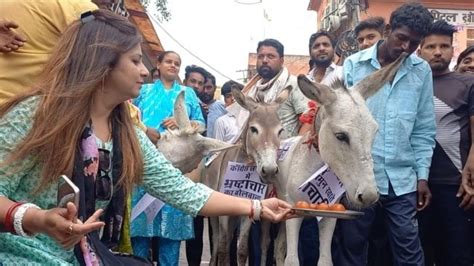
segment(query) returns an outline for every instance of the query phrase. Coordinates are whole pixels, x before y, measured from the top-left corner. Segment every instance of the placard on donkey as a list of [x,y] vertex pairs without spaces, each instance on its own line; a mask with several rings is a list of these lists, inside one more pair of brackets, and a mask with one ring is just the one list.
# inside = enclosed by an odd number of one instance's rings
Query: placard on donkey
[[[243,95],[239,90],[233,88],[232,93],[238,104],[245,109],[249,111],[249,117],[240,136],[241,146],[232,148],[222,152],[212,162],[205,171],[203,179],[203,183],[218,191],[222,184],[227,168],[228,162],[232,161],[235,162],[247,163],[251,162],[256,164],[256,171],[265,183],[274,183],[278,172],[277,157],[277,153],[280,143],[280,136],[283,131],[277,112],[281,104],[286,101],[292,87],[287,87],[280,93],[275,101],[271,104],[263,103],[258,103],[251,98]],[[213,235],[213,249],[211,252],[211,260],[210,265],[230,265],[229,250],[234,231],[239,218],[235,217],[220,216],[210,218]],[[248,217],[243,217],[241,221],[240,234],[239,239],[246,235],[250,229],[250,225]]]
[[[298,85],[305,96],[317,102],[320,106],[318,116],[313,125],[319,135],[319,153],[313,148],[309,148],[305,143],[309,136],[301,139],[279,165],[280,171],[276,187],[279,197],[293,204],[301,199],[296,189],[310,176],[326,162],[342,182],[346,190],[346,197],[352,208],[360,209],[370,206],[378,200],[378,193],[373,170],[373,162],[371,152],[373,143],[378,126],[364,102],[369,97],[374,94],[387,82],[392,81],[407,55],[403,53],[396,61],[373,73],[361,81],[351,89],[346,89],[341,81],[334,82],[331,87],[321,84],[312,82],[303,75],[298,76]],[[275,253],[277,257],[277,265],[299,265],[298,256],[298,238],[302,217],[286,221],[286,226],[281,226],[279,234],[275,244]],[[320,257],[317,265],[332,266],[331,249],[331,244],[336,218],[323,218],[319,223]]]

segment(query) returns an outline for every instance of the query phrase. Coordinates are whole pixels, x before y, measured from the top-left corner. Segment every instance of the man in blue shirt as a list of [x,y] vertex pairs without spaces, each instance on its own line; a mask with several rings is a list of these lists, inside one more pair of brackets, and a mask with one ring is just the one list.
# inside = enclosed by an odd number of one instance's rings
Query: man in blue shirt
[[423,265],[423,253],[420,243],[416,215],[418,210],[425,208],[429,204],[431,197],[427,183],[436,130],[433,102],[433,86],[431,69],[425,61],[412,54],[428,31],[433,19],[429,11],[419,3],[409,3],[400,7],[392,13],[384,32],[386,39],[369,48],[350,56],[344,63],[344,80],[350,88],[371,73],[396,60],[403,51],[410,54],[401,67],[392,82],[386,84],[377,92],[367,100],[367,105],[378,124],[379,128],[373,145],[372,154],[374,162],[374,172],[380,195],[380,200],[374,207],[366,210],[366,214],[359,219],[340,223],[335,242],[336,246],[333,258],[336,265],[367,265],[367,241],[373,220],[376,208],[381,208],[385,216],[385,222],[393,255],[394,265]]

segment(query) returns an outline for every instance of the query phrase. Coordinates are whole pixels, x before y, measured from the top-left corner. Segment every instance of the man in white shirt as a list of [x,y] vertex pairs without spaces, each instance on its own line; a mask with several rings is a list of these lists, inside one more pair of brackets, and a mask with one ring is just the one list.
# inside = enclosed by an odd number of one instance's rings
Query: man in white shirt
[[311,69],[308,74],[308,78],[313,81],[321,83],[322,82],[328,85],[334,80],[338,78],[342,80],[343,78],[343,71],[342,66],[338,66],[333,62],[334,58],[334,53],[335,41],[333,36],[329,32],[325,31],[319,31],[311,35],[309,42],[309,51],[311,59],[310,63]]
[[[222,141],[229,143],[235,143],[239,137],[240,129],[236,118],[234,114],[228,111],[225,115],[223,115],[216,120],[214,127],[215,138]],[[226,102],[233,102],[233,97],[231,93],[231,89],[234,88],[241,90],[243,89],[243,86],[238,83],[234,81],[230,80],[223,84],[221,90],[221,94],[224,95]]]
[[[333,36],[329,32],[321,30],[315,33],[310,36],[309,43],[310,65],[311,69],[307,76],[312,81],[329,85],[336,79],[343,80],[343,71],[342,66],[338,66],[333,62],[336,42]],[[300,230],[299,261],[301,265],[313,265],[315,261],[318,261],[319,255],[319,237],[318,222],[316,218],[307,218],[303,220]],[[313,123],[312,120],[307,122]]]

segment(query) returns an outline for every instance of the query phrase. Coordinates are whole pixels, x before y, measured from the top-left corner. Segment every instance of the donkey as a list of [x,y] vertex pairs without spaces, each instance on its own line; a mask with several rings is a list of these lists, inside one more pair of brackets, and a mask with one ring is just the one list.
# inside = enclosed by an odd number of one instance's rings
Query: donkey
[[181,91],[176,100],[174,106],[174,116],[178,125],[178,129],[171,130],[167,130],[167,133],[162,135],[157,144],[158,149],[172,165],[180,170],[184,173],[190,172],[197,167],[201,160],[209,153],[229,149],[236,146],[215,139],[204,137],[200,134],[201,128],[199,127],[192,126],[190,122],[184,101],[184,91]]
[[[278,96],[274,102],[270,104],[264,103],[258,103],[251,98],[243,95],[239,90],[233,88],[232,93],[238,104],[249,112],[249,117],[240,136],[241,146],[228,149],[220,153],[216,159],[212,161],[206,170],[203,182],[212,188],[218,190],[221,185],[229,161],[242,162],[252,162],[256,164],[258,173],[265,183],[273,183],[276,179],[279,169],[277,163],[277,153],[280,143],[280,136],[283,131],[277,112],[281,104],[286,101],[292,87],[286,87]],[[213,228],[213,247],[210,265],[230,265],[229,251],[231,242],[238,218],[232,218],[225,216],[210,218],[211,227]],[[240,228],[241,234],[248,229]],[[248,221],[248,217],[244,217],[241,221]]]
[[[319,152],[314,148],[309,148],[306,142],[309,136],[303,137],[294,145],[283,161],[279,162],[280,171],[277,176],[276,189],[279,197],[293,204],[301,199],[297,192],[297,188],[318,169],[326,162],[340,179],[346,190],[346,197],[351,207],[358,209],[367,207],[378,201],[378,192],[373,170],[373,162],[371,154],[372,145],[378,126],[365,104],[365,99],[374,94],[388,81],[393,79],[407,54],[403,53],[395,62],[373,73],[350,89],[345,88],[341,81],[334,82],[331,87],[321,84],[312,82],[303,75],[298,76],[298,85],[305,96],[317,102],[321,107],[313,126],[318,133],[319,139]],[[303,218],[295,218],[285,222],[287,226],[281,226],[275,245],[275,253],[277,257],[277,265],[299,265],[298,256],[298,240],[300,226]],[[324,218],[319,222],[320,254],[318,265],[323,266],[332,265],[331,250],[331,242],[336,222],[336,218]],[[285,229],[286,231],[286,248],[285,245]]]

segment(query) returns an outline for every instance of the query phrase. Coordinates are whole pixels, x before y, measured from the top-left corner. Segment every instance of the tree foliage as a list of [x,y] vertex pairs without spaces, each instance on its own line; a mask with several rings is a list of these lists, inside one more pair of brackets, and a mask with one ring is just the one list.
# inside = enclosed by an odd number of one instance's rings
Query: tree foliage
[[167,7],[167,0],[140,0],[144,7],[147,8],[149,6],[154,4],[155,9],[160,20],[163,21],[169,21],[171,18],[171,13],[170,13],[168,8]]

